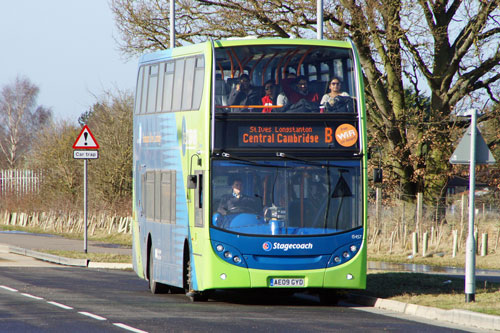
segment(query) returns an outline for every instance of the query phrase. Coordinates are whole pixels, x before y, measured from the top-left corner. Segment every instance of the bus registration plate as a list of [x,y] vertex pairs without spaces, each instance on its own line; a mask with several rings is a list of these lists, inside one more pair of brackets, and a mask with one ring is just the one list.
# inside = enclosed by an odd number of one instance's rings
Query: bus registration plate
[[300,288],[305,286],[305,283],[304,278],[271,278],[270,281],[270,287],[276,287],[295,288]]

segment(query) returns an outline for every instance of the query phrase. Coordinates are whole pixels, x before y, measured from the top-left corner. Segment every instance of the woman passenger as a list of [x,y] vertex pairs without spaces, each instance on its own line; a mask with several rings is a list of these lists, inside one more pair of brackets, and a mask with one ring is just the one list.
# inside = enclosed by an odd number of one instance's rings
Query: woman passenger
[[[269,106],[276,105],[276,87],[274,84],[273,80],[269,80],[264,83],[265,94],[263,98],[262,96],[262,104],[265,106]],[[262,113],[271,113],[273,108],[269,107],[268,108],[264,108],[262,109]]]
[[338,96],[349,97],[349,94],[346,93],[341,91],[341,82],[339,78],[335,77],[333,77],[330,81],[329,88],[329,92],[324,95],[323,96],[321,100],[320,104],[322,107],[326,107],[327,102],[331,108],[332,107],[338,99],[334,99]]

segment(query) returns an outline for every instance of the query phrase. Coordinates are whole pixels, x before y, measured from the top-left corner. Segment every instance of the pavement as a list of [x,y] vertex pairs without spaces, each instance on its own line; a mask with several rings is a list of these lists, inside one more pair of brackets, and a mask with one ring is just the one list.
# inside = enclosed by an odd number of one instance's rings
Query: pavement
[[[93,262],[87,259],[71,259],[45,253],[42,251],[51,250],[84,251],[84,244],[83,240],[68,239],[48,234],[34,234],[17,231],[0,231],[0,267],[4,261],[11,262],[19,261],[11,256],[20,256],[37,259],[54,264],[95,268],[118,269],[131,269],[133,264],[125,263],[111,263]],[[420,318],[420,320],[435,320],[462,326],[466,330],[475,332],[500,331],[500,316],[489,315],[465,310],[454,309],[448,310],[406,303],[397,301],[354,294],[350,294],[348,301],[352,303],[385,310],[395,314],[408,315]],[[131,248],[117,245],[93,241],[87,241],[87,253],[102,253],[131,255]],[[397,271],[414,270],[426,272],[428,269],[412,265],[411,269],[392,268]],[[500,280],[500,271],[488,271],[484,274]],[[368,263],[368,270],[381,270],[378,264]],[[450,269],[449,276],[461,274]],[[38,265],[34,259],[25,265]],[[446,268],[442,268],[440,274],[446,274]],[[382,268],[387,271],[389,267]]]

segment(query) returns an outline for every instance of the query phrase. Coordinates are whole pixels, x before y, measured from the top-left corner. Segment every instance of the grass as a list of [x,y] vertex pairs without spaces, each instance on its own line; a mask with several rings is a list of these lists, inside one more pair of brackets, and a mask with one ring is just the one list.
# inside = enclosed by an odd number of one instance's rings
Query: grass
[[464,280],[459,278],[453,278],[443,275],[437,275],[417,273],[405,273],[386,272],[368,274],[367,281],[367,290],[355,293],[415,304],[446,309],[461,309],[488,314],[500,316],[500,283],[481,282],[477,280],[476,287],[475,302],[465,303],[464,284]]
[[[101,231],[93,235],[88,234],[88,240],[96,241],[106,243],[117,244],[127,246],[132,246],[132,235],[120,233],[121,234],[110,234]],[[41,228],[33,227],[27,227],[4,225],[0,225],[0,230],[13,231],[21,231],[31,233],[56,235],[62,237],[70,239],[76,239],[83,240],[83,233],[63,233],[52,231],[48,231]]]
[[93,262],[118,263],[132,263],[132,255],[122,255],[106,253],[85,253],[77,251],[71,251],[49,250],[44,250],[40,252],[42,252],[51,254],[63,257],[75,259],[87,259]]
[[[459,254],[454,258],[448,254],[444,254],[442,257],[438,256],[425,257],[419,256],[409,259],[408,257],[410,253],[404,254],[396,254],[368,253],[368,261],[378,261],[396,263],[402,263],[450,267],[459,267],[463,268],[465,265],[465,254]],[[476,268],[481,269],[500,270],[500,254],[496,253],[493,253],[483,257],[476,255]]]

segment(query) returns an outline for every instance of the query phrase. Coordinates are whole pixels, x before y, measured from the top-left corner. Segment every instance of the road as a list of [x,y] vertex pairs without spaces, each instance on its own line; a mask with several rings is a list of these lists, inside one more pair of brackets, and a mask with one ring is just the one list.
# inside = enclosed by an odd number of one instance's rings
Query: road
[[286,296],[269,294],[269,291],[247,293],[219,292],[207,303],[192,303],[182,294],[152,295],[147,288],[147,282],[137,278],[134,272],[126,271],[65,267],[44,263],[37,265],[26,264],[22,267],[3,266],[0,270],[0,332],[175,332],[240,332],[253,331],[276,332],[320,332],[343,331],[353,332],[384,331],[457,332],[451,328],[441,327],[385,315],[383,311],[376,311],[343,304],[339,306],[321,306],[315,297],[307,295]]

